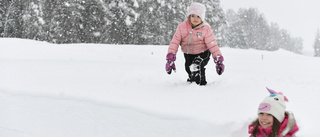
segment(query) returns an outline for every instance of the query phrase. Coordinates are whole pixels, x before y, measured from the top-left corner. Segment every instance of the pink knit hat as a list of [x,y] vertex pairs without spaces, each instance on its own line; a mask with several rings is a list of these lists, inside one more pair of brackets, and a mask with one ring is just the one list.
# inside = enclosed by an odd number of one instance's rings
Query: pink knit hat
[[187,17],[189,17],[189,15],[193,14],[197,15],[202,19],[200,20],[204,20],[205,19],[205,15],[206,9],[205,5],[204,5],[200,3],[195,2],[191,4],[189,8],[187,13]]

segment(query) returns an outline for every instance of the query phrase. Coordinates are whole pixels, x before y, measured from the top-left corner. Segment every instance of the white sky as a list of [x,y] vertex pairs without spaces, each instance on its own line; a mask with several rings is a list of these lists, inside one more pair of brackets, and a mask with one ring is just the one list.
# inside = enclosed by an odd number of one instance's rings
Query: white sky
[[264,14],[268,22],[275,22],[282,28],[288,30],[291,35],[295,37],[302,37],[304,41],[304,50],[313,51],[313,44],[316,32],[319,27],[320,29],[320,0],[220,0],[222,8],[225,10],[228,9],[234,9],[236,12],[240,8],[247,8],[251,7],[256,8],[260,11],[259,12]]

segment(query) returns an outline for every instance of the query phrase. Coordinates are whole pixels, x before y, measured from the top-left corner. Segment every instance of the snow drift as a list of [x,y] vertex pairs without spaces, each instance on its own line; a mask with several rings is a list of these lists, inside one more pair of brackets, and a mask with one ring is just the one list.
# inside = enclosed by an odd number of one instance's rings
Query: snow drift
[[4,38],[0,40],[0,130],[1,136],[8,137],[128,137],[210,137],[208,136],[231,137],[248,136],[247,131],[248,124],[257,117],[257,108],[259,104],[268,94],[266,87],[282,92],[288,97],[287,109],[294,113],[300,129],[296,135],[302,137],[311,137],[320,136],[317,132],[316,123],[320,123],[318,116],[320,111],[313,106],[319,104],[320,88],[320,59],[296,54],[282,50],[271,52],[248,49],[248,50],[225,48],[221,48],[225,60],[226,70],[221,76],[217,75],[212,58],[207,66],[207,86],[186,83],[187,75],[184,69],[184,61],[183,54],[179,50],[176,63],[177,72],[170,75],[166,73],[165,69],[167,46],[141,45],[75,44],[52,44],[30,40]]

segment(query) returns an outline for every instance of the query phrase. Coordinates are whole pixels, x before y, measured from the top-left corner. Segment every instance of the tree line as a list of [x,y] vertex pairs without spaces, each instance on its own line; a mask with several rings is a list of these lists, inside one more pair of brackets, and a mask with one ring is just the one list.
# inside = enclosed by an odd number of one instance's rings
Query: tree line
[[287,30],[280,28],[277,23],[272,23],[269,25],[266,19],[263,14],[258,11],[259,10],[252,8],[247,9],[240,9],[236,12],[232,10],[228,10],[226,13],[226,17],[228,21],[229,25],[226,30],[226,42],[230,47],[243,48],[245,49],[255,47],[255,49],[258,49],[272,51],[277,50],[281,48],[287,50],[297,53],[301,53],[303,46],[303,42],[302,38],[298,37],[294,37],[290,35]]
[[211,26],[216,39],[219,45],[228,47],[246,49],[251,48],[255,49],[273,51],[281,48],[287,50],[297,53],[301,53],[303,45],[301,37],[294,37],[286,30],[281,28],[275,23],[269,24],[263,14],[256,9],[252,8],[235,11],[231,10],[224,12],[220,5],[220,0],[159,0],[155,1],[137,0],[0,0],[0,37],[11,37],[31,39],[56,43],[95,43],[118,44],[158,45],[168,45],[170,42],[178,24],[184,21],[186,18],[187,9],[191,2],[199,2],[205,4],[207,8],[206,16],[206,20]]

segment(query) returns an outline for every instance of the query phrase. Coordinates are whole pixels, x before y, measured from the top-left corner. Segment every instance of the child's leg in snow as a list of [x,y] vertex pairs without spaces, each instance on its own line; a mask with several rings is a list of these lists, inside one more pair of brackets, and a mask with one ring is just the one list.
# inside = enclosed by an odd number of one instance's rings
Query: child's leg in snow
[[205,67],[208,63],[210,59],[210,55],[211,55],[209,51],[209,50],[206,51],[200,54],[200,57],[203,59],[200,66],[201,66],[200,73],[200,85],[206,85],[207,83],[205,73],[205,69],[206,71]]
[[184,54],[185,60],[185,69],[188,74],[189,77],[187,81],[191,82],[195,82],[198,84],[202,85],[206,85],[205,71],[205,67],[208,63],[211,54],[210,54],[209,50],[208,50],[204,52],[199,54],[194,55],[192,54]]
[[192,82],[191,79],[191,73],[192,73],[190,69],[190,67],[193,61],[196,56],[191,54],[184,54],[185,60],[185,69],[188,74],[188,80],[186,81]]

